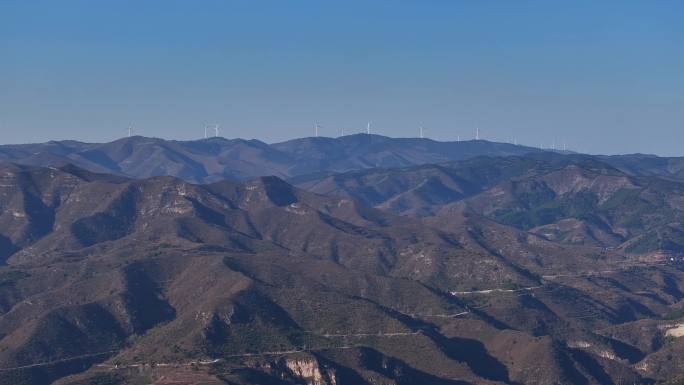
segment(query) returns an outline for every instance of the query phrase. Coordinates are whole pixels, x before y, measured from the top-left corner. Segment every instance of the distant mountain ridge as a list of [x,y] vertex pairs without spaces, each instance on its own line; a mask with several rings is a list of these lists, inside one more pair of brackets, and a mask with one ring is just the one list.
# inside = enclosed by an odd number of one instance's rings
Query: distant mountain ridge
[[496,156],[519,155],[541,151],[533,148],[485,141],[439,142],[428,139],[408,138],[391,138],[378,135],[357,134],[336,138],[319,137],[296,139],[280,143],[269,144],[256,140],[213,138],[191,141],[177,141],[135,136],[106,143],[86,143],[74,141],[54,141],[38,144],[0,145],[0,160],[36,166],[58,166],[70,163],[91,171],[109,173],[137,178],[167,175],[177,177],[193,183],[209,183],[227,179],[234,180],[244,180],[260,176],[277,176],[284,179],[306,174],[325,172],[341,172],[378,167],[403,167],[415,165],[439,163],[481,156]]
[[[308,137],[270,144],[257,140],[215,138],[187,141],[169,140],[137,136],[124,138],[106,143],[87,143],[70,140],[31,144],[0,145],[0,160],[35,166],[58,166],[72,164],[89,171],[107,173],[136,178],[146,178],[156,176],[174,176],[193,183],[209,183],[225,180],[246,180],[261,176],[276,176],[283,179],[297,178],[305,175],[339,173],[377,168],[389,169],[459,161],[484,156],[495,157],[540,154],[564,154],[558,151],[548,151],[526,146],[478,140],[442,142],[424,138],[392,138],[379,135],[357,134],[335,138],[323,137]],[[652,155],[630,154],[609,156],[591,156],[632,175],[655,176],[675,180],[684,180],[684,157],[659,157]],[[569,157],[577,154],[565,152]]]

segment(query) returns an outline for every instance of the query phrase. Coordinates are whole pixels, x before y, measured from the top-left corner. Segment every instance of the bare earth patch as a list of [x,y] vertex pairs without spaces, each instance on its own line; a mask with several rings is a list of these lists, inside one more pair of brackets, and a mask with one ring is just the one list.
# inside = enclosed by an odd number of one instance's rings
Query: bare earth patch
[[666,332],[666,336],[679,337],[680,337],[684,336],[684,324],[680,324],[675,327],[667,330]]

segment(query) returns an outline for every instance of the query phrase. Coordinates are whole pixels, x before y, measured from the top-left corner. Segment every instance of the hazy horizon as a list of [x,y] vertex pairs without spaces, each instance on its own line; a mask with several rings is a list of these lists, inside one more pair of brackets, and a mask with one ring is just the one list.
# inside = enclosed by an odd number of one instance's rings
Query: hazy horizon
[[126,136],[126,127],[132,123],[138,135],[181,140],[202,138],[204,123],[219,123],[224,136],[254,138],[270,143],[312,135],[314,122],[320,122],[323,137],[363,131],[367,121],[373,121],[373,133],[394,137],[418,137],[418,125],[425,126],[426,137],[442,141],[472,138],[478,126],[484,139],[505,142],[513,141],[533,147],[563,145],[580,152],[610,154],[647,153],[665,156],[684,156],[679,144],[684,140],[684,26],[679,20],[684,4],[676,1],[603,3],[584,1],[556,5],[540,1],[446,2],[442,1],[375,3],[356,1],[325,4],[312,1],[279,2],[165,1],[94,3],[83,0],[56,2],[30,2],[11,0],[0,3],[0,144],[38,142],[69,139],[102,143]]
[[[542,146],[536,146],[520,142],[516,143],[503,140],[499,141],[494,138],[490,139],[481,137],[480,139],[470,138],[462,138],[455,140],[441,140],[427,137],[421,138],[418,136],[391,136],[374,133],[370,133],[374,136],[395,139],[423,139],[443,143],[484,141],[494,143],[507,144],[544,150],[591,155],[633,155],[637,154],[642,155],[650,155],[662,157],[668,157],[661,155],[643,152],[621,153],[599,153],[587,152],[567,147],[564,151],[564,143],[552,143]],[[287,139],[280,141],[267,141],[256,138],[226,137],[220,134],[218,138],[226,140],[256,140],[271,145],[296,140],[319,138],[322,139],[339,139],[343,137],[342,135],[336,137],[323,135],[315,136],[305,136]],[[125,135],[121,137],[106,141],[86,141],[75,139],[51,139],[46,141],[18,143],[0,143],[0,146],[7,145],[11,146],[18,145],[42,144],[55,141],[57,142],[72,141],[93,144],[103,144],[129,138]],[[202,137],[198,138],[183,139],[175,138],[166,138],[158,136],[147,136],[133,133],[132,138],[157,139],[168,141],[190,142],[193,141],[210,140],[216,137],[211,135],[206,138]],[[366,135],[366,133],[358,132],[343,135],[346,137],[356,135]]]

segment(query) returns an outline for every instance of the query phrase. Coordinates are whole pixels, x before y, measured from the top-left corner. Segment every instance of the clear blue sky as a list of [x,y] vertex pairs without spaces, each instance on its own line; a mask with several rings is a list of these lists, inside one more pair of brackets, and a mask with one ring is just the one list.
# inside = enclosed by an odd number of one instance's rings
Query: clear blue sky
[[324,1],[100,0],[1,0],[0,5],[0,143],[33,142],[67,138],[88,141],[108,141],[124,135],[125,127],[132,121],[140,135],[182,139],[201,138],[203,122],[220,122],[223,136],[256,138],[269,142],[311,135],[313,122],[320,121],[323,135],[337,136],[343,127],[347,133],[361,130],[370,119],[376,133],[392,136],[416,136],[421,121],[430,137],[442,140],[472,137],[477,126],[485,139],[513,140],[536,146],[566,142],[570,148],[599,153],[643,152],[684,156],[684,1],[528,1],[448,0]]

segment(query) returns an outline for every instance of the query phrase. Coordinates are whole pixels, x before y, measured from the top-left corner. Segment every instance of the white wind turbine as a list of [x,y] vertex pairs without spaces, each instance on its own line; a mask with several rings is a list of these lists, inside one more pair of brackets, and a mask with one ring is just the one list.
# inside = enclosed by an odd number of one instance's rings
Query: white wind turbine
[[367,124],[366,130],[368,135],[369,134],[370,136],[371,130],[371,123],[370,120]]
[[209,136],[209,131],[210,129],[214,131],[214,137],[218,137],[219,135],[219,126],[218,124],[215,124],[211,125],[205,125],[204,128],[204,137],[206,140]]
[[419,136],[421,139],[424,138],[424,128],[421,124],[419,127]]

